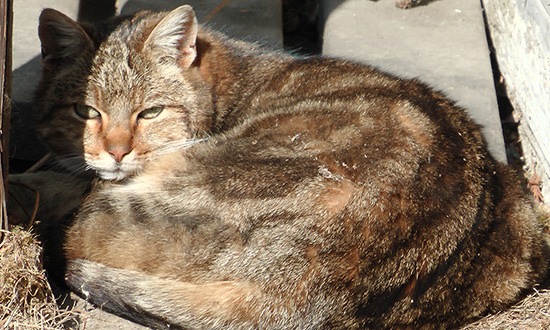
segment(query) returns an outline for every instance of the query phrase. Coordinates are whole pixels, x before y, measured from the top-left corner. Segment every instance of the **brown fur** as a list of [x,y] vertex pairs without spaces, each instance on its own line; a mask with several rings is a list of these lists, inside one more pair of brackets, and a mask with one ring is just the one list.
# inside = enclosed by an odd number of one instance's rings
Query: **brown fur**
[[[529,201],[514,173],[490,157],[479,127],[448,99],[417,81],[400,79],[356,63],[326,58],[294,58],[230,39],[201,27],[198,31],[191,7],[185,6],[168,13],[140,13],[101,33],[76,23],[50,8],[41,15],[40,34],[45,52],[43,78],[37,100],[37,121],[44,140],[58,155],[83,155],[87,164],[106,180],[96,184],[68,231],[65,248],[68,264],[66,275],[69,286],[98,305],[144,324],[160,328],[170,325],[187,329],[280,329],[449,328],[508,307],[542,279],[548,267],[540,231]],[[73,113],[73,104],[86,104],[100,112],[100,118],[80,119]],[[143,110],[164,105],[163,113],[149,120],[138,117]],[[113,143],[125,151],[108,150]]]

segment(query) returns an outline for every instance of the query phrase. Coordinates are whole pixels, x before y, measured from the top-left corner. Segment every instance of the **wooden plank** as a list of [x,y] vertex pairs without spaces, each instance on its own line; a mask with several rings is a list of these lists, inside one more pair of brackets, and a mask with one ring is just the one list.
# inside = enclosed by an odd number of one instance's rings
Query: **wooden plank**
[[[8,169],[8,151],[10,112],[11,73],[11,44],[12,12],[12,0],[0,0],[0,96],[0,120],[1,124],[0,135],[0,173],[2,177],[0,185],[0,229],[4,230],[8,228],[6,206],[6,184]],[[4,234],[0,231],[0,242]]]
[[540,177],[542,181],[542,196],[546,198],[545,203],[550,204],[550,0],[483,0],[491,35],[495,49],[497,60],[506,85],[507,92],[514,109],[514,116],[519,122],[519,130],[528,174],[531,178]]

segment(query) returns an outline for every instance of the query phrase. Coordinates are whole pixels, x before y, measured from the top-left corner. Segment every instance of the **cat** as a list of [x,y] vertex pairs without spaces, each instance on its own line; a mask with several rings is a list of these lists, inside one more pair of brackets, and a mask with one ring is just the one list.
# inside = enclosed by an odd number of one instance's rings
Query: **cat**
[[213,329],[434,329],[455,327],[514,304],[546,277],[548,253],[529,198],[515,172],[490,156],[479,126],[447,97],[418,81],[398,78],[363,64],[334,58],[297,57],[228,38],[198,24],[191,6],[182,6],[167,12],[140,12],[101,29],[77,23],[58,11],[46,8],[40,16],[39,31],[43,56],[43,74],[36,97],[36,122],[41,139],[73,170],[86,168],[99,176],[64,234],[65,282],[73,291],[106,310],[152,328]]

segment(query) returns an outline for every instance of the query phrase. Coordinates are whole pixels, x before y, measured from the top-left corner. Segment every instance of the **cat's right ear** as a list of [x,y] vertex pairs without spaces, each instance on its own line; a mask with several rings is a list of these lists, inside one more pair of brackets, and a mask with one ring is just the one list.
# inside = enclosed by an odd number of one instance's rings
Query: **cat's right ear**
[[88,49],[93,48],[93,42],[81,26],[76,22],[67,16],[56,10],[47,8],[43,10],[39,18],[39,25],[38,32],[41,43],[42,51],[42,58],[45,64],[53,60],[68,59],[76,57]]
[[179,64],[179,66],[185,69],[189,68],[197,56],[196,47],[196,42],[198,31],[198,24],[192,7],[188,5],[183,5],[169,12],[156,26],[149,35],[145,43],[145,48],[157,53],[159,58],[172,60]]

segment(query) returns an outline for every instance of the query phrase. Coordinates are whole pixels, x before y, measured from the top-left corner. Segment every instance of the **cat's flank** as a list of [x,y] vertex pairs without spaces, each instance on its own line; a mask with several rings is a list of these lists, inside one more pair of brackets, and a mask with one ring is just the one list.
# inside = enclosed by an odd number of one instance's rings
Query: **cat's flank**
[[97,172],[100,177],[67,232],[64,248],[67,259],[66,282],[74,291],[105,309],[154,328],[213,329],[313,329],[450,328],[512,305],[542,279],[548,266],[540,229],[518,178],[489,154],[478,126],[447,98],[417,81],[400,79],[353,62],[324,58],[296,58],[230,39],[199,26],[189,5],[164,13],[142,12],[98,29],[77,23],[55,10],[47,9],[41,14],[39,31],[43,50],[44,71],[36,101],[39,132],[52,151],[66,159],[73,170],[81,166]]

